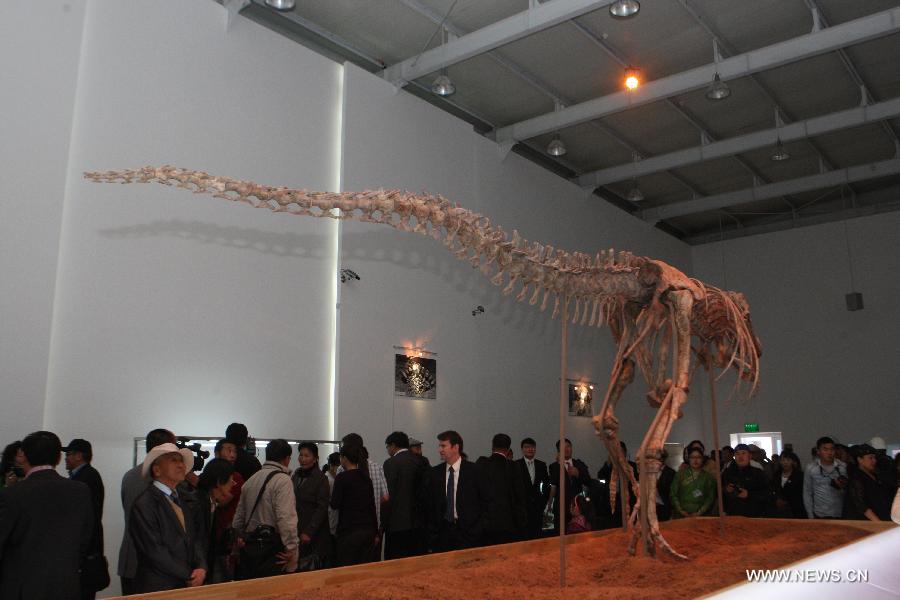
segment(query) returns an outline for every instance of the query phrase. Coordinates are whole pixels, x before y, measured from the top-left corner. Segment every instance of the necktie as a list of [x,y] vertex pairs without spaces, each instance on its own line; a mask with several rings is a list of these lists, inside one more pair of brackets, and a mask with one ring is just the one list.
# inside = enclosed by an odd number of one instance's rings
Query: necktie
[[182,528],[182,529],[186,531],[185,518],[183,510],[180,505],[178,497],[174,492],[169,497],[171,505]]
[[449,475],[446,489],[447,503],[447,511],[445,517],[448,522],[453,522],[455,517],[454,516],[455,512],[454,507],[455,495],[454,470],[451,465],[448,470]]
[[535,478],[535,469],[533,460],[530,460],[526,461],[530,478],[532,484],[534,484]]

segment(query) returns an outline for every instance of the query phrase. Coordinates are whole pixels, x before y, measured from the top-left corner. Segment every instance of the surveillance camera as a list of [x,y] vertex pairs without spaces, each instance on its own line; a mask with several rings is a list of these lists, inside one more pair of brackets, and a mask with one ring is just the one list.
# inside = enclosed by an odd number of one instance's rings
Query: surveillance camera
[[484,307],[480,305],[479,305],[473,310],[472,311],[472,316],[475,316],[481,313],[484,313],[485,311]]

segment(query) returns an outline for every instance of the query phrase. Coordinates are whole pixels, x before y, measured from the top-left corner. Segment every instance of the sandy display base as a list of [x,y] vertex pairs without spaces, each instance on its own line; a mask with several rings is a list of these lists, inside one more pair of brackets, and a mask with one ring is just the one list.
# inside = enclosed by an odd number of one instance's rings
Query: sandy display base
[[271,600],[320,600],[367,598],[389,600],[417,600],[446,597],[466,599],[479,598],[505,600],[512,598],[616,598],[620,599],[693,598],[746,580],[745,570],[777,568],[866,536],[868,532],[843,526],[818,523],[783,522],[732,517],[726,519],[723,537],[717,519],[689,519],[666,523],[662,531],[671,545],[691,558],[688,563],[663,556],[656,558],[626,556],[627,536],[620,529],[567,546],[567,589],[559,591],[558,545],[546,544],[537,552],[525,554],[510,552],[498,545],[491,557],[464,558],[453,567],[426,567],[413,573],[398,573],[391,579],[375,577],[344,583],[335,583],[321,589],[306,589],[300,593],[264,596]]

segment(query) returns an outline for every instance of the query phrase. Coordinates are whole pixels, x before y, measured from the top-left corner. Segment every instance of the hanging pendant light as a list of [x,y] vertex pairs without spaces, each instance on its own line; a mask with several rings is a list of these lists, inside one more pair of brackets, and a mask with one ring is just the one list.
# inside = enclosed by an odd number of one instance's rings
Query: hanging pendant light
[[295,9],[295,0],[265,0],[266,5],[275,9],[279,11],[289,11]]
[[782,141],[778,138],[776,145],[770,157],[772,161],[778,161],[778,162],[787,160],[790,158],[790,154],[786,150],[783,145]]
[[555,136],[548,145],[546,150],[549,155],[558,157],[566,154],[567,149],[564,143],[560,138],[559,134],[556,134]]
[[431,86],[431,91],[435,94],[442,97],[447,97],[453,95],[456,90],[455,86],[449,77],[444,69],[439,76],[434,81]]
[[631,202],[636,203],[642,202],[645,198],[645,197],[635,182],[634,186],[631,188],[627,194],[626,199]]
[[[454,94],[456,90],[455,86],[447,74],[447,69],[446,67],[441,70],[440,75],[434,80],[431,86],[431,91],[436,95],[442,97],[448,97]],[[441,32],[441,47],[446,43],[446,31],[441,24],[440,30]]]
[[619,19],[625,19],[635,16],[640,10],[640,3],[636,0],[619,0],[610,5],[609,12],[612,17]]
[[712,82],[708,88],[705,95],[708,100],[715,101],[723,100],[727,98],[731,95],[731,91],[728,85],[720,79],[719,73],[716,73]]

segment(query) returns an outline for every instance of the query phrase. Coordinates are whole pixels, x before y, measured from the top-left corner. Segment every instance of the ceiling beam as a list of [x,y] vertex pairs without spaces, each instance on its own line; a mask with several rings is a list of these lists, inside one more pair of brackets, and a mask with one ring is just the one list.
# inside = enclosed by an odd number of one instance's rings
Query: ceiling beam
[[717,71],[723,80],[734,79],[811,57],[900,31],[900,7],[870,15],[829,28],[801,36],[667,77],[646,83],[635,91],[623,91],[597,98],[557,111],[529,119],[498,129],[495,138],[498,143],[508,143],[533,137],[680,94],[708,86]]
[[779,137],[784,142],[790,142],[872,123],[879,123],[886,119],[900,117],[900,97],[881,103],[858,107],[784,125],[779,127],[725,139],[694,147],[594,171],[580,175],[576,181],[582,187],[603,185],[719,158],[727,157],[767,146],[773,146]]
[[[854,64],[852,60],[844,49],[839,49],[837,54],[854,84],[861,88],[861,92],[863,95],[862,101],[867,103],[868,97],[872,96],[868,85]],[[813,15],[814,23],[814,28],[819,27],[829,27],[831,26],[818,4],[816,0],[805,0],[807,6]],[[888,121],[882,121],[880,125],[882,129],[894,144],[900,144],[900,139]]]
[[[821,224],[884,213],[900,210],[900,201],[895,200],[880,203],[802,216],[790,219],[774,217],[768,222],[763,222],[752,224],[746,227],[712,231],[687,236],[682,240],[690,245],[697,245],[722,242],[726,240]],[[900,192],[900,185],[889,188]]]
[[457,39],[390,66],[385,69],[382,75],[385,79],[398,86],[404,86],[415,79],[504,45],[613,3],[613,0],[554,0],[543,4],[535,4],[528,9],[465,35]]
[[883,177],[900,173],[900,157],[895,157],[888,160],[840,169],[818,174],[770,184],[754,186],[739,190],[661,206],[643,211],[642,217],[647,221],[651,222],[749,203],[755,201],[779,197],[788,194],[794,194]]

